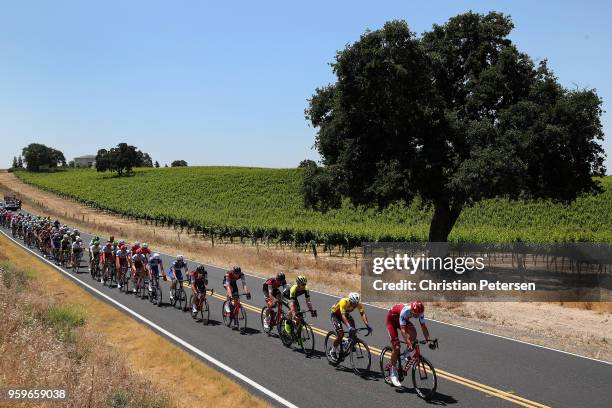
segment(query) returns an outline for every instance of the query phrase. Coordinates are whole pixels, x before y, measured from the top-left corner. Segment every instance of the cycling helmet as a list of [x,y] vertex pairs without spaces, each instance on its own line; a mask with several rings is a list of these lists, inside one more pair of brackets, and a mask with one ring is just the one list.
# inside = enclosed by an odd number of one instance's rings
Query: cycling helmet
[[142,247],[143,249],[147,249],[148,248],[148,244],[146,243],[142,243]]
[[152,255],[152,259],[158,259],[160,258],[160,254],[159,253],[155,253]]
[[82,238],[81,240],[80,236],[77,236],[76,238],[76,242],[82,242]]
[[110,242],[114,242],[115,241],[114,236],[110,236],[109,239]]
[[285,283],[286,281],[286,277],[284,273],[285,272],[278,272],[276,276],[277,281]]
[[177,255],[176,260],[179,261],[183,261],[184,259],[183,255],[179,255],[181,254]]
[[196,272],[200,273],[201,274],[206,274],[207,272],[204,266],[205,265],[201,265],[196,268]]
[[66,234],[62,237],[65,239],[69,239],[70,238],[68,234]]
[[241,267],[239,266],[234,266],[232,269],[233,272],[238,274],[241,273]]
[[420,315],[423,314],[424,310],[424,306],[422,302],[419,300],[412,302],[410,306],[411,311],[416,315]]
[[136,246],[140,246],[140,242],[139,241],[135,241],[133,245]]
[[353,293],[349,293],[348,298],[351,304],[356,305],[360,302],[360,294],[355,292],[351,292]]
[[296,279],[296,283],[299,285],[306,285],[307,283],[307,278],[304,276],[302,275],[298,275]]
[[79,230],[78,229],[74,229],[73,232],[75,235],[80,235],[79,232]]
[[99,241],[100,239],[100,237],[98,236],[94,236],[93,239],[93,241]]

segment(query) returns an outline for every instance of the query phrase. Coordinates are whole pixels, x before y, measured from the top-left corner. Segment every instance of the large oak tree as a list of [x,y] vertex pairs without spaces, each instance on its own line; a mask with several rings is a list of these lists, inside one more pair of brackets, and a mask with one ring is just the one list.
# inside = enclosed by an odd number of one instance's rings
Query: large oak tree
[[[323,168],[305,171],[303,191],[313,191],[322,185],[333,192],[311,193],[315,200],[339,203],[338,196],[348,197],[356,204],[384,206],[396,200],[410,202],[417,196],[434,209],[429,234],[429,241],[445,242],[463,208],[483,199],[502,196],[512,198],[547,198],[569,202],[582,193],[595,192],[601,189],[593,177],[605,174],[603,151],[599,143],[604,138],[601,124],[602,102],[593,89],[564,89],[544,61],[536,65],[527,54],[520,52],[508,37],[514,25],[509,17],[495,12],[484,15],[470,12],[451,18],[445,25],[437,25],[418,38],[403,21],[390,21],[380,30],[368,31],[357,41],[338,52],[332,66],[336,82],[315,91],[306,110],[306,117],[317,130],[315,145],[322,158]],[[327,205],[312,203],[313,207],[326,209]]]

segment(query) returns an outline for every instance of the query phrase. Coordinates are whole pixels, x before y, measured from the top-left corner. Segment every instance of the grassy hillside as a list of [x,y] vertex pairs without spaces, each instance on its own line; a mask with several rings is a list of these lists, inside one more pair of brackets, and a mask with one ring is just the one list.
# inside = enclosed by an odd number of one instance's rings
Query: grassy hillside
[[[186,168],[138,169],[132,177],[117,178],[107,173],[98,173],[92,170],[72,170],[54,173],[31,173],[22,171],[15,173],[23,181],[104,209],[167,223],[172,223],[214,234],[277,239],[285,241],[307,242],[313,239],[334,244],[350,241],[351,246],[361,241],[390,240],[410,241],[426,239],[432,212],[415,204],[409,207],[399,204],[378,213],[372,210],[354,207],[346,202],[341,209],[322,214],[303,208],[299,189],[301,174],[300,169],[282,169],[219,167],[190,167]],[[488,200],[463,211],[449,239],[453,241],[496,242],[509,242],[517,240],[536,242],[589,241],[600,242],[612,242],[612,176],[601,179],[606,191],[600,195],[582,197],[569,206],[543,201],[513,202],[504,199]]]

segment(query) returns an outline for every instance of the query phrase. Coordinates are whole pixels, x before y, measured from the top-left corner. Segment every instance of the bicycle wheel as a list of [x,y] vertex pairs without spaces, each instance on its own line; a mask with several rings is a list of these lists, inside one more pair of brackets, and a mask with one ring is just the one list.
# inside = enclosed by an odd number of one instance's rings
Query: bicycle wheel
[[433,365],[425,358],[421,356],[418,362],[413,365],[412,370],[412,380],[414,388],[418,396],[426,400],[428,400],[432,398],[436,391],[437,385],[437,377]]
[[279,337],[284,346],[289,347],[290,347],[293,342],[293,336],[285,331],[285,323],[287,320],[284,316],[279,322],[277,326],[278,334],[279,332]]
[[241,305],[240,306],[240,311],[238,315],[237,324],[237,326],[240,332],[244,332],[246,330],[247,326],[247,317],[245,308]]
[[186,305],[187,301],[186,294],[183,288],[181,287],[177,292],[175,298],[176,296],[176,305],[177,303],[179,309],[183,311],[187,310],[186,309]]
[[154,289],[154,304],[155,304],[159,307],[161,307],[163,298],[163,294],[161,289],[159,286],[155,286]]
[[364,376],[368,374],[370,370],[371,364],[371,356],[370,351],[368,346],[365,342],[360,339],[356,339],[354,344],[349,353],[351,364],[353,370],[357,375]]
[[190,314],[193,319],[197,319],[200,314],[198,310],[195,314],[193,311],[193,294],[191,294],[189,298],[188,306],[190,309]]
[[[390,346],[385,346],[382,350],[379,357],[380,368],[381,374],[386,384],[392,385],[391,378],[390,380],[391,374],[391,357],[393,350]],[[400,370],[399,367],[399,357],[398,360],[398,374]],[[399,377],[400,382],[403,380]]]
[[230,317],[231,313],[231,305],[230,307],[230,311],[229,313],[226,309],[227,304],[228,306],[228,302],[226,299],[222,305],[222,311],[223,321],[226,326],[229,327],[231,326],[232,320]]
[[272,322],[272,314],[268,317],[268,321],[266,325],[266,310],[269,308],[266,306],[262,307],[262,308],[260,316],[262,328],[263,332],[269,335],[270,335],[271,332],[273,327]]
[[299,331],[298,336],[300,345],[305,355],[308,356],[312,355],[314,353],[315,345],[315,340],[314,333],[311,326],[305,322]]
[[175,288],[171,294],[172,296],[170,302],[171,306],[175,307],[177,303],[178,299],[178,294]]
[[325,353],[329,364],[333,366],[337,366],[339,363],[338,359],[332,357],[330,353],[333,346],[333,343],[336,337],[334,331],[329,331],[326,336],[324,344],[325,349]]
[[208,325],[209,321],[209,314],[210,314],[208,302],[205,298],[204,301],[202,303],[201,312],[202,322],[204,325]]

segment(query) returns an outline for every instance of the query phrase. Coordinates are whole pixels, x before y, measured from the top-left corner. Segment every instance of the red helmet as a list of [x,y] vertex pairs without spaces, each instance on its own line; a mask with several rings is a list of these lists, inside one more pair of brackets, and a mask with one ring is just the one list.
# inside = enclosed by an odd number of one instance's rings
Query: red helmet
[[418,300],[413,302],[412,302],[410,306],[411,310],[415,315],[419,315],[423,314],[424,310],[424,306],[422,302],[423,301]]

